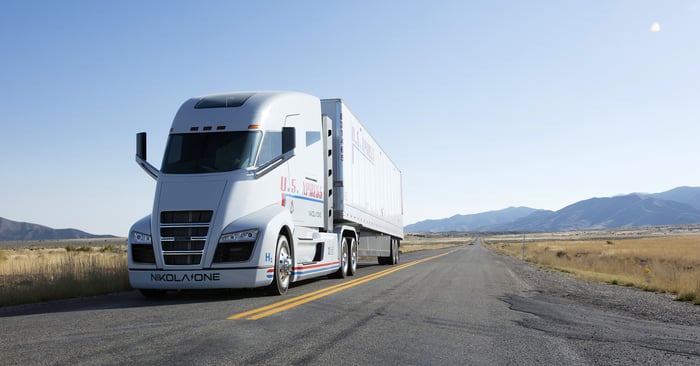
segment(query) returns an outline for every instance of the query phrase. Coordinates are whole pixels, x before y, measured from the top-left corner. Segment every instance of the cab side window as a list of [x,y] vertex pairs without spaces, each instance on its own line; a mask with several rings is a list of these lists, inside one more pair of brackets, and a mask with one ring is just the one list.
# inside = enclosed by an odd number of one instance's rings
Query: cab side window
[[261,166],[267,163],[282,154],[282,132],[269,131],[265,133],[262,141],[260,151],[257,162],[257,166]]

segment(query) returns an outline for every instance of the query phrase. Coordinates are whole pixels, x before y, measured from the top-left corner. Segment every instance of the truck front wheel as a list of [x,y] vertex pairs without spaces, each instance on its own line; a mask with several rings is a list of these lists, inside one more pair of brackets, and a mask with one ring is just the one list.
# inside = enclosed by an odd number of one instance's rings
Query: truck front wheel
[[278,239],[275,260],[274,276],[272,284],[270,286],[273,293],[277,295],[284,295],[288,290],[292,273],[292,269],[293,263],[289,243],[287,237],[284,235],[280,235]]
[[346,278],[348,271],[348,259],[349,255],[348,244],[348,238],[344,237],[341,242],[340,255],[340,267],[337,272],[333,273],[333,277],[338,278]]

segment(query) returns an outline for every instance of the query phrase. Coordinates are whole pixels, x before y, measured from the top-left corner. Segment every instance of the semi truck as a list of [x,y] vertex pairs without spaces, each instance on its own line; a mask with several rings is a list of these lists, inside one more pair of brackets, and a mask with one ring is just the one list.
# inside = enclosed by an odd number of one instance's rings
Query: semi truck
[[321,99],[301,92],[275,91],[271,92],[242,92],[206,95],[189,99],[178,110],[171,125],[160,170],[147,162],[147,137],[145,131],[136,134],[136,163],[157,182],[152,212],[132,225],[128,238],[128,270],[131,286],[146,296],[156,296],[173,290],[269,287],[274,294],[284,295],[292,282],[327,275],[343,278],[356,274],[359,257],[377,257],[379,264],[395,265],[399,262],[400,242],[403,238],[402,173],[341,99]]

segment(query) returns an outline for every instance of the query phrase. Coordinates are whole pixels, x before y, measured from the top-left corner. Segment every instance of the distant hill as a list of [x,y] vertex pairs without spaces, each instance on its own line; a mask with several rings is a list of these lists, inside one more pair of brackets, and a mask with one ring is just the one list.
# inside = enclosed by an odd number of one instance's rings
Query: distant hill
[[696,224],[700,222],[700,187],[679,187],[665,192],[653,194],[633,194],[604,198],[593,198],[575,203],[557,211],[539,210],[521,207],[470,215],[457,215],[444,219],[422,221],[405,227],[405,231],[410,232],[482,231],[556,231],[602,229],[628,227]]
[[461,231],[479,231],[484,228],[512,222],[521,218],[542,210],[538,210],[526,207],[511,207],[505,209],[475,214],[465,215],[455,215],[446,219],[430,220],[425,220],[407,226],[403,229],[408,232],[438,232]]
[[67,239],[90,238],[115,238],[115,236],[109,235],[97,235],[91,234],[75,229],[56,229],[36,224],[13,221],[0,217],[0,241],[31,240],[54,240]]
[[674,201],[687,204],[692,206],[700,210],[700,187],[679,187],[668,191],[660,193],[652,194],[650,196],[660,199]]
[[578,202],[557,211],[528,216],[507,224],[492,228],[501,231],[557,231],[580,230],[669,225],[691,224],[700,223],[700,210],[689,205],[674,201],[657,199],[651,196],[638,194],[606,198],[594,198]]

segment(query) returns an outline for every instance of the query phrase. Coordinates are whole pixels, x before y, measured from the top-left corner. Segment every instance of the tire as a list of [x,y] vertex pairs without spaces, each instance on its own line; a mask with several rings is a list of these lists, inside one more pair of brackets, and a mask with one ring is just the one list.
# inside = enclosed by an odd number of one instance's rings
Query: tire
[[334,278],[346,278],[348,271],[348,261],[349,251],[348,247],[347,238],[343,238],[341,242],[340,255],[340,268],[333,275]]
[[396,240],[392,239],[390,241],[390,255],[388,258],[388,265],[395,265],[396,263],[396,248],[395,241]]
[[293,262],[289,244],[287,237],[281,234],[278,238],[275,259],[275,263],[273,280],[270,288],[275,295],[285,295],[288,289],[291,279]]
[[353,237],[348,237],[350,244],[348,248],[348,256],[349,260],[347,273],[350,277],[356,274],[358,261],[358,248],[356,239]]
[[391,238],[393,239],[389,239],[389,257],[377,257],[377,263],[384,265],[393,265],[399,263],[399,249],[398,240]]
[[393,242],[392,249],[392,260],[393,258],[392,264],[394,265],[398,264],[400,260],[399,241],[398,239],[393,239],[392,242]]
[[393,265],[398,264],[400,259],[400,255],[398,245],[398,239],[390,239],[390,255],[386,257],[378,257],[378,263],[381,265]]

